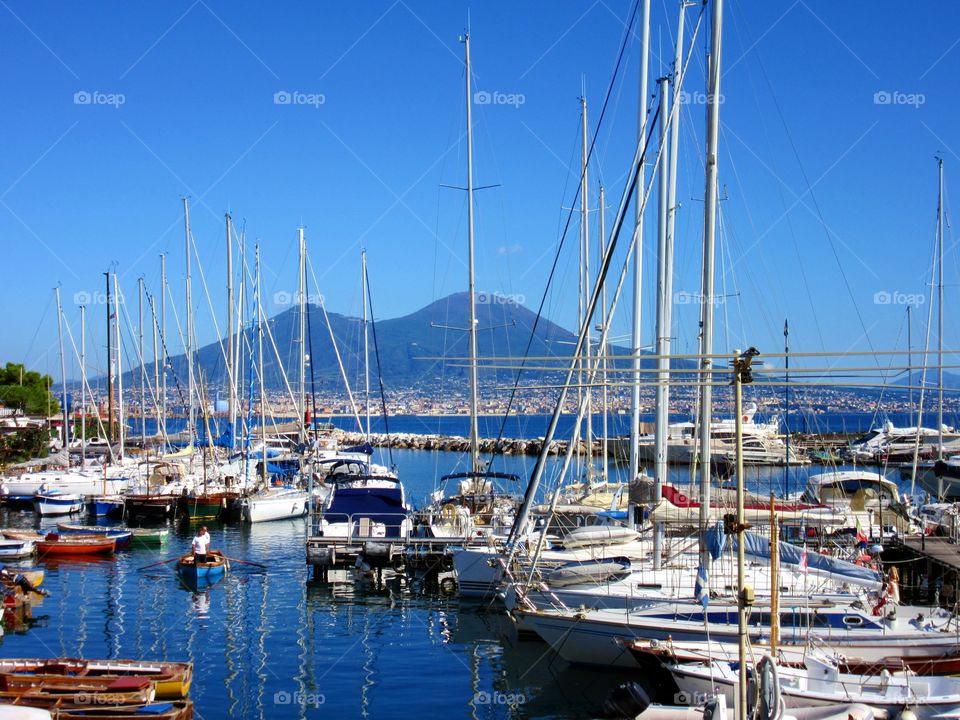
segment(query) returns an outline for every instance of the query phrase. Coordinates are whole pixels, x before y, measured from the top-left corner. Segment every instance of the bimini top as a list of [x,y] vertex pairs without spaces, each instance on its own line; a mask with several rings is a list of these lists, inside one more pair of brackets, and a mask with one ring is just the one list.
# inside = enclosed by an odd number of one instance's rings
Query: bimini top
[[856,470],[836,471],[811,475],[807,481],[807,493],[813,501],[826,504],[840,500],[849,501],[861,490],[872,491],[881,498],[895,500],[899,498],[897,485],[880,473]]

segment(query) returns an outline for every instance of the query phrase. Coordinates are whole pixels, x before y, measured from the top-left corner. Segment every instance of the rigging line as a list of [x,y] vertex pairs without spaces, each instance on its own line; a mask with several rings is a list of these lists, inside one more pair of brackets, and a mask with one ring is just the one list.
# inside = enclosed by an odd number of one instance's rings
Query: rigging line
[[[52,304],[54,295],[50,294],[40,319],[37,325],[33,336],[24,356],[23,366],[26,368],[27,360],[31,353],[41,327],[42,327]],[[44,355],[49,353],[51,349],[48,349]]]
[[845,288],[855,311],[868,347],[874,349],[869,333],[843,265],[839,257],[831,232],[828,228],[818,201],[808,177],[796,145],[777,99],[772,85],[768,77],[759,52],[757,52],[757,62],[766,83],[770,91],[772,100],[778,116],[782,124],[798,165],[800,172],[812,201],[818,218],[824,231],[827,241],[844,283]]
[[[309,300],[306,304],[307,311],[306,314],[306,327],[308,347],[310,371],[310,400],[312,415],[310,424],[315,425],[317,416],[315,375],[314,368],[315,364],[314,359],[312,337],[312,325],[311,321],[312,315]],[[309,297],[307,278],[305,278],[305,291]]]
[[[826,345],[822,333],[807,275],[802,259],[791,215],[788,211],[786,199],[783,193],[783,183],[777,181],[776,186],[781,203],[792,245],[798,261],[797,265],[818,336],[820,340],[821,349],[825,349]],[[765,121],[765,113],[759,112],[759,102],[757,90],[753,85],[753,76],[750,62],[745,64],[750,79],[758,109],[757,113],[768,148],[771,144],[767,125]],[[742,194],[744,191],[739,174],[734,166],[734,174]],[[747,206],[748,217],[756,235],[757,235],[753,217]],[[738,25],[739,21],[737,14],[733,14],[734,23]],[[737,137],[741,144],[745,144]],[[742,197],[748,197],[745,193]]]
[[[542,295],[525,350],[524,355],[528,353],[534,341],[541,320],[544,307],[559,261],[563,246],[572,223],[574,208],[578,201],[583,180],[583,170],[581,170],[580,181],[577,185],[567,216],[563,231],[548,274],[546,287]],[[599,129],[603,126],[603,122],[611,95],[638,12],[640,0],[636,0],[621,45],[610,82],[607,89],[587,156],[588,166],[593,154]],[[497,439],[493,446],[490,465],[496,460],[506,428],[506,422],[516,398],[523,373],[522,364],[517,373],[499,429]],[[591,322],[588,317],[585,322]]]
[[387,445],[389,461],[392,469],[396,467],[394,462],[392,450],[392,443],[389,442],[389,431],[388,416],[383,379],[383,375],[377,338],[375,315],[373,308],[368,269],[367,274],[365,291],[367,296],[371,330],[374,347],[374,351],[377,367],[378,383],[380,392],[381,406],[383,415],[384,429],[388,441]]

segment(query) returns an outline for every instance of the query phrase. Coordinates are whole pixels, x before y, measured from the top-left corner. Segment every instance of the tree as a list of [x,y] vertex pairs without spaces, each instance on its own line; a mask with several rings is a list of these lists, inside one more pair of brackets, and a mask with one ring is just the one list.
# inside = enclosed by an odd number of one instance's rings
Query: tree
[[55,414],[60,411],[60,406],[55,396],[50,393],[49,388],[52,384],[52,378],[35,371],[26,371],[22,364],[8,362],[5,367],[0,368],[0,403],[9,408],[15,408],[27,414],[44,415],[48,413]]

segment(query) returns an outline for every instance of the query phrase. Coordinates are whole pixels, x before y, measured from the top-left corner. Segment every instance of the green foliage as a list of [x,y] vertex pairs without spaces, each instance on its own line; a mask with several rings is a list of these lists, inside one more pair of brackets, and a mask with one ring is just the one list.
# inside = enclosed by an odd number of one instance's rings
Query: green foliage
[[60,405],[56,398],[48,390],[53,381],[50,377],[34,371],[26,371],[22,364],[8,362],[5,367],[0,368],[0,403],[10,408],[16,408],[27,414],[34,414],[45,415],[49,412],[54,415],[60,411]]
[[35,458],[46,457],[49,453],[49,447],[48,442],[50,438],[49,431],[43,428],[24,428],[14,433],[0,437],[0,464],[14,463]]

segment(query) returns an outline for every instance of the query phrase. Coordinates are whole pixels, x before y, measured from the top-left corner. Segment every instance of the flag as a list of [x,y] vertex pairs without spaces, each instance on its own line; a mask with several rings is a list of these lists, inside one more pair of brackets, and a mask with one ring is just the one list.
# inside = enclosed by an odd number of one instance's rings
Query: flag
[[709,603],[709,574],[706,566],[701,562],[699,567],[695,584],[695,599],[706,609]]
[[868,538],[862,527],[861,522],[859,516],[856,516],[856,542],[860,543],[861,542],[866,543],[868,540]]
[[799,567],[805,571],[808,567],[808,562],[807,549],[804,544],[801,555],[799,563]]

